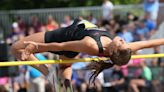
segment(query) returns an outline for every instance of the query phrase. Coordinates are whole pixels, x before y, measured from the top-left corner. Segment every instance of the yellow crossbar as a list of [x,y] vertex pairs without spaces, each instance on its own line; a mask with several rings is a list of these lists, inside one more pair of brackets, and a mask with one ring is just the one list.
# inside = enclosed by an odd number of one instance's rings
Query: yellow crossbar
[[[43,64],[61,64],[68,63],[83,62],[87,62],[96,61],[103,60],[107,60],[110,58],[99,57],[97,58],[83,58],[79,59],[65,60],[60,60],[62,59],[58,60],[49,60],[35,61],[16,61],[4,62],[0,62],[0,66],[13,66],[24,65],[28,65]],[[164,54],[148,54],[146,55],[133,55],[131,59],[144,58],[155,58],[164,57]]]

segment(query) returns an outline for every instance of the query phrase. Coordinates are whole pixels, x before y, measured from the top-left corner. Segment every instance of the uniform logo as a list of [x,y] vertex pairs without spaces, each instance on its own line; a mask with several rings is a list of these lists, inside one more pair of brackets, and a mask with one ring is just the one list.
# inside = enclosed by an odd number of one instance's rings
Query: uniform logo
[[95,37],[96,36],[100,34],[97,32],[94,33]]

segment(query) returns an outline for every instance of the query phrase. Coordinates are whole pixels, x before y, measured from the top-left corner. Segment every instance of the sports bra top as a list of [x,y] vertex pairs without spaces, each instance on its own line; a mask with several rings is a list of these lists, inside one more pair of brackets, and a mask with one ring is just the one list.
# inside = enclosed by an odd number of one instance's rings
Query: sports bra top
[[100,38],[102,37],[100,36],[105,36],[110,38],[111,40],[111,37],[108,31],[104,31],[100,29],[97,29],[99,28],[95,25],[85,20],[75,19],[73,24],[68,27],[66,27],[66,31],[67,30],[65,35],[67,35],[65,36],[69,38],[66,38],[73,41],[74,40],[80,40],[87,36],[88,36],[94,39],[96,42],[98,46],[99,50],[99,54],[98,54],[99,56],[103,55],[104,51]]

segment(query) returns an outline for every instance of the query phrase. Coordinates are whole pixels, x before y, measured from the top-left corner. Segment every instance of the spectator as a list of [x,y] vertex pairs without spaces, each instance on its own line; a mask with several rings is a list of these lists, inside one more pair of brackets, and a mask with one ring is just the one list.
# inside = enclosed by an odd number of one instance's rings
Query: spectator
[[59,26],[57,22],[53,19],[53,16],[49,15],[48,18],[48,22],[46,27],[47,31],[51,31],[59,28]]
[[9,35],[7,38],[6,42],[9,44],[11,44],[20,39],[24,37],[24,32],[21,32],[19,26],[18,28],[18,23],[13,23],[12,28],[12,33],[10,34]]
[[153,59],[151,62],[151,66],[152,76],[152,80],[158,80],[158,75],[159,69],[157,61],[157,58]]
[[128,31],[132,33],[133,37],[133,41],[139,41],[140,39],[139,35],[136,30],[137,30],[137,27],[135,23],[134,22],[130,22],[132,23],[129,23],[127,27]]
[[13,29],[15,33],[20,33],[21,31],[17,22],[14,22],[12,25],[12,29]]
[[4,39],[5,41],[4,36],[4,31],[0,26],[0,43],[4,43]]
[[41,73],[37,70],[35,68],[29,67],[30,83],[29,92],[45,92],[45,81]]
[[104,28],[102,26],[102,29],[106,29],[105,30],[109,32],[111,38],[114,38],[116,36],[116,32],[112,30],[111,29],[109,25],[105,25],[107,26],[104,26]]
[[46,32],[47,30],[46,25],[42,25],[40,29],[41,32]]
[[[141,69],[139,68],[140,64],[140,62],[143,62],[144,60],[145,59],[137,58],[139,59],[134,59],[130,60],[128,64],[123,66],[121,66],[121,70],[123,73],[125,77],[133,77],[138,78],[141,74]],[[134,55],[138,55],[142,52],[138,51],[135,53],[134,54]],[[130,68],[135,68],[133,69]]]
[[100,17],[98,20],[97,18],[97,22],[96,25],[100,28],[102,28],[102,19]]
[[132,79],[130,82],[128,92],[131,92],[133,90],[135,92],[140,92],[138,87],[150,87],[151,86],[152,74],[151,70],[150,69],[146,64],[144,61],[139,63],[141,64],[140,65],[142,69],[142,74],[141,75],[142,79]]
[[[158,47],[154,47],[154,54],[159,54],[161,50],[160,47],[161,46],[156,46]],[[161,62],[162,64],[162,58],[157,58],[158,65],[159,67]]]
[[148,14],[145,14],[144,19],[145,27],[147,27],[149,31],[150,36],[154,34],[156,31],[157,26],[155,21],[151,20],[150,17],[150,13],[146,13]]
[[125,85],[125,80],[122,72],[120,66],[114,66],[114,70],[112,74],[113,78],[112,82],[111,80],[111,85],[114,89],[115,91],[113,92],[121,92],[125,89],[123,89],[124,86],[122,85]]
[[115,32],[113,33],[117,33],[120,29],[120,25],[113,19],[111,19],[108,24],[109,26],[109,30]]
[[144,16],[145,25],[149,30],[150,31],[156,30],[157,25],[156,24],[154,21],[150,19],[150,13],[146,13]]
[[[8,77],[0,77],[0,92],[6,92],[9,91],[9,78]],[[4,91],[1,91],[1,90],[4,90]],[[2,88],[1,88],[2,87]],[[4,88],[4,89],[3,89]],[[6,90],[6,91],[5,91]]]
[[42,25],[41,21],[40,23],[37,16],[33,16],[32,15],[31,20],[30,26],[34,27],[35,31],[36,32],[40,32],[42,30],[40,30]]
[[127,15],[127,19],[128,23],[134,22],[134,21],[138,20],[138,17],[133,14],[134,13],[128,12]]
[[122,32],[119,32],[118,35],[119,36],[122,38],[128,43],[133,41],[133,38],[132,33],[127,30],[127,27],[124,26],[122,29]]
[[138,35],[139,40],[145,40],[149,38],[150,37],[149,33],[149,29],[145,26],[145,24],[143,20],[141,20],[140,22],[139,20],[139,25],[136,30],[136,35]]
[[61,27],[66,27],[72,24],[73,23],[73,19],[72,21],[71,16],[67,15],[64,17],[64,23],[61,24]]
[[148,13],[150,13],[150,19],[156,22],[158,16],[159,6],[159,0],[144,0],[144,10],[145,14]]
[[26,33],[25,32],[26,36],[27,36],[35,33],[35,29],[32,27],[28,27]]
[[98,78],[102,86],[102,90],[103,88],[102,92],[107,92],[111,91],[112,92],[113,90],[111,86],[111,82],[113,77],[112,75],[113,71],[113,67],[112,69],[107,69],[103,71],[103,72],[99,74],[97,78]]
[[160,89],[159,87],[160,83],[158,79],[159,77],[159,71],[160,67],[158,67],[157,58],[155,58],[151,61],[151,65],[152,77],[152,84],[155,92],[160,92],[159,88]]
[[158,78],[161,85],[160,88],[161,92],[163,92],[164,90],[164,86],[163,88],[164,82],[164,62],[161,62],[160,65],[159,73]]
[[72,83],[74,87],[77,92],[86,92],[87,90],[87,85],[86,80],[85,82],[83,75],[84,77],[85,71],[79,70],[73,70],[72,81]]
[[27,87],[28,83],[27,76],[27,67],[25,66],[19,66],[19,75],[14,78],[14,84],[13,82],[14,86],[14,92],[27,92]]
[[159,78],[163,83],[164,81],[164,60],[162,63],[161,61],[160,67],[160,71],[159,72],[160,78]]
[[104,0],[102,7],[103,11],[103,19],[104,21],[108,21],[108,20],[112,19],[112,12],[114,7],[111,1],[107,0]]
[[90,14],[88,17],[88,21],[89,21],[94,24],[98,23],[97,22],[96,18],[93,17],[93,14]]
[[[40,72],[34,68],[33,67],[29,67],[28,71],[29,70],[30,81],[30,85],[29,92],[45,92],[45,80],[41,73],[42,72]],[[34,55],[40,60],[46,60],[46,58],[41,54],[39,53]]]
[[8,92],[8,90],[3,86],[5,85],[0,85],[0,92]]
[[23,31],[24,33],[26,26],[25,21],[19,16],[17,18],[17,22],[19,27],[22,33]]

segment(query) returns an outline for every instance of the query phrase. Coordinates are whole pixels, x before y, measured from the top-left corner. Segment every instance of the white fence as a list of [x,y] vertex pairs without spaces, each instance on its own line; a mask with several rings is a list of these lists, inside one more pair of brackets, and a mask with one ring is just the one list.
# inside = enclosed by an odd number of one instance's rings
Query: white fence
[[[16,19],[16,17],[20,16],[22,18],[27,22],[25,23],[30,23],[30,18],[32,15],[36,15],[42,23],[46,23],[47,19],[47,16],[50,15],[51,15],[59,22],[63,21],[63,19],[65,15],[69,15],[73,17],[74,18],[80,16],[86,16],[92,13],[94,16],[95,17],[101,17],[102,15],[102,10],[101,6],[95,6],[91,7],[80,7],[64,8],[58,8],[44,9],[40,9],[24,10],[16,10],[4,11],[0,11],[0,28],[4,30],[4,31],[8,30],[7,32],[11,30],[11,26],[12,22]],[[142,13],[142,5],[121,5],[119,6],[115,6],[115,9],[114,13],[119,14],[117,13],[126,14],[126,12],[131,11],[135,13]],[[140,11],[138,12],[135,11]]]

